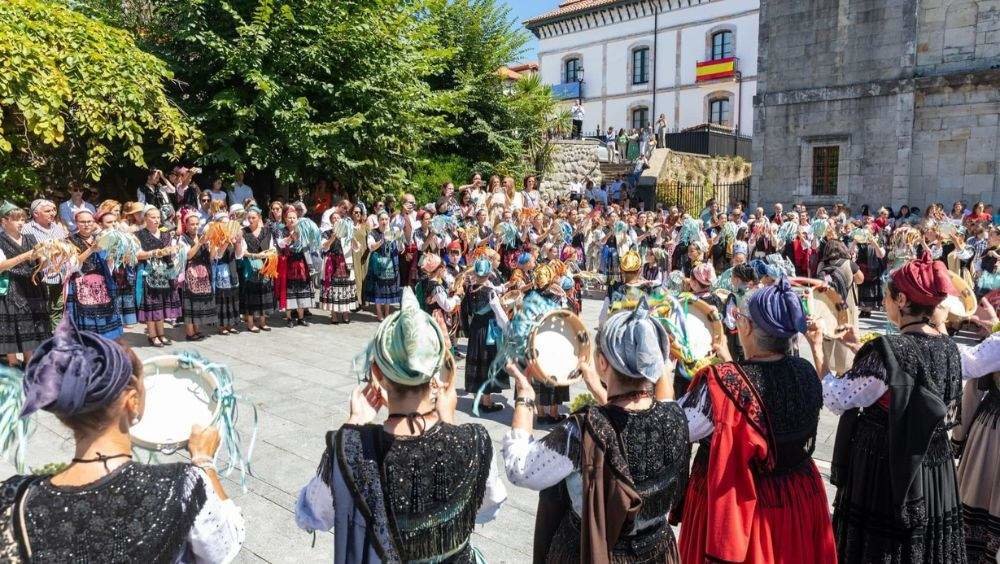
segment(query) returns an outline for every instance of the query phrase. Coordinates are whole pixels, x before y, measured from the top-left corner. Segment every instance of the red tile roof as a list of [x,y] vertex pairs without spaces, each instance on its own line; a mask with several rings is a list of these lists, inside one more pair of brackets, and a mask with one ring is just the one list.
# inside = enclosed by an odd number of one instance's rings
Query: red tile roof
[[563,0],[557,9],[547,12],[524,21],[524,25],[529,28],[542,22],[556,18],[607,6],[621,2],[623,0]]

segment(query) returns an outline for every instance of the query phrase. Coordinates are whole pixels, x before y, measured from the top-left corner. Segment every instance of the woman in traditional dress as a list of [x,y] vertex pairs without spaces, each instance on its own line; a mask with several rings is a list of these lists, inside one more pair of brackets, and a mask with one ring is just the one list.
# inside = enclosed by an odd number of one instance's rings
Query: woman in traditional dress
[[[816,270],[818,279],[822,280],[838,293],[846,305],[847,325],[856,327],[859,319],[858,285],[864,282],[864,273],[852,260],[846,245],[839,240],[829,239],[821,249],[819,262]],[[831,369],[839,373],[846,371],[852,364],[855,352],[838,340],[827,337],[824,342],[825,356]]]
[[672,363],[666,362],[670,340],[663,326],[652,319],[644,297],[635,311],[619,312],[609,318],[597,334],[594,360],[581,359],[579,365],[583,379],[598,404],[581,409],[539,441],[532,436],[535,392],[527,377],[512,363],[506,367],[515,379],[516,397],[512,427],[503,440],[504,461],[508,479],[515,485],[540,491],[534,538],[534,562],[556,563],[601,562],[681,562],[677,544],[666,516],[688,475],[688,431],[683,409],[670,399]]
[[365,217],[365,211],[360,202],[351,209],[351,219],[354,224],[354,233],[351,247],[357,302],[358,307],[364,307],[366,302],[364,293],[368,267],[369,251],[367,245],[367,240],[369,229]]
[[21,353],[25,363],[31,359],[33,349],[51,335],[50,319],[44,286],[34,283],[32,278],[37,265],[35,248],[36,240],[32,235],[20,233],[28,214],[10,202],[3,202],[0,206],[0,223],[2,227],[0,234],[0,353],[6,353],[8,366],[18,366],[17,353]]
[[177,319],[181,312],[181,303],[176,284],[177,268],[177,247],[172,245],[170,233],[160,231],[160,210],[152,206],[147,206],[144,213],[144,227],[135,233],[142,249],[138,254],[139,263],[137,271],[136,294],[139,305],[138,320],[147,324],[147,339],[150,345],[159,348],[174,343],[164,334],[164,319]]
[[[366,562],[444,562],[470,564],[480,561],[470,538],[475,525],[492,521],[507,495],[495,465],[493,446],[485,427],[477,424],[455,425],[455,368],[436,322],[420,308],[410,288],[402,291],[402,308],[380,323],[372,342],[362,354],[358,376],[368,382],[353,391],[349,421],[338,430],[326,434],[326,448],[315,477],[301,490],[296,505],[296,521],[300,529],[334,531],[334,563],[343,564]],[[370,423],[384,405],[389,414],[383,424]]]
[[959,349],[934,318],[937,307],[954,290],[946,268],[926,253],[921,259],[910,261],[891,274],[883,303],[888,319],[899,328],[900,334],[882,336],[860,347],[853,327],[841,341],[858,351],[851,369],[839,376],[829,373],[817,330],[810,337],[810,347],[822,374],[825,406],[841,416],[835,445],[831,481],[837,488],[833,520],[841,563],[902,562],[965,563],[966,559],[962,517],[953,453],[947,431],[955,425],[961,399],[962,369]]
[[[146,391],[143,384],[142,363],[129,348],[90,332],[77,330],[65,317],[53,338],[43,342],[25,372],[23,386],[25,398],[21,415],[26,417],[41,409],[50,413],[69,429],[76,448],[71,463],[54,475],[27,474],[9,477],[0,488],[0,559],[7,563],[48,562],[137,562],[167,564],[178,562],[229,562],[237,556],[244,538],[244,520],[238,507],[228,498],[212,462],[221,440],[216,427],[194,427],[187,443],[191,462],[149,465],[132,462],[132,441],[129,431],[143,416]],[[16,417],[4,418],[3,443],[8,445],[16,426],[23,423]]]
[[[136,277],[136,264],[123,263],[116,265],[110,265],[114,291],[113,298],[116,309],[124,327],[130,327],[138,322],[137,314],[138,310],[135,291]],[[112,211],[99,210],[95,218],[101,230],[118,229],[128,233],[127,237],[135,237],[127,229],[127,227],[119,222],[118,214]]]
[[881,306],[883,285],[882,278],[885,270],[887,253],[881,242],[884,236],[882,231],[873,232],[866,229],[865,233],[867,238],[856,242],[856,263],[863,278],[862,282],[857,285],[858,291],[859,318],[867,318],[871,316],[871,312]]
[[750,294],[736,314],[738,337],[746,360],[734,364],[722,339],[713,345],[725,362],[698,371],[682,403],[688,416],[691,441],[700,441],[684,502],[680,546],[683,562],[713,561],[766,563],[781,562],[836,563],[836,554],[824,485],[812,456],[823,397],[815,368],[806,360],[790,355],[791,341],[807,327],[800,300],[784,277],[775,285],[761,288]]
[[[239,334],[237,328],[240,318],[240,284],[237,264],[245,252],[244,239],[237,226],[236,234],[224,246],[214,250],[211,255],[211,265],[212,287],[215,298],[215,303],[220,335],[233,334]],[[235,221],[222,214],[218,216],[221,222]]]
[[108,339],[117,339],[123,334],[123,324],[115,303],[116,289],[113,276],[107,263],[107,252],[96,247],[96,235],[97,225],[93,214],[85,209],[75,213],[74,219],[78,232],[70,236],[69,240],[78,250],[79,271],[72,275],[67,285],[66,312],[71,317],[78,328],[94,332]]
[[[198,214],[187,211],[181,215],[184,232],[179,241],[182,253],[186,254],[182,298],[182,307],[187,341],[200,341],[206,337],[200,331],[201,326],[215,326],[218,322],[217,310],[211,277],[212,259],[208,243],[204,237],[199,235],[200,220]],[[229,333],[220,328],[220,335]]]
[[260,208],[252,207],[247,212],[248,225],[243,229],[243,238],[246,251],[241,261],[240,304],[240,308],[249,332],[271,331],[267,318],[275,309],[274,285],[272,279],[262,274],[263,262],[267,257],[267,253],[273,249],[273,240],[272,231],[263,224]]
[[[311,282],[309,266],[306,259],[305,250],[297,246],[298,236],[295,227],[300,218],[295,206],[287,205],[284,211],[284,224],[283,235],[275,240],[279,249],[278,278],[276,293],[280,309],[285,312],[286,324],[290,329],[296,325],[307,326],[310,324],[305,320],[305,311],[313,306],[314,292]],[[294,321],[291,316],[293,309],[298,314]]]
[[349,218],[341,218],[336,212],[330,220],[334,227],[326,234],[327,238],[323,245],[325,258],[322,285],[319,300],[321,309],[331,312],[331,324],[350,323],[350,313],[357,308],[355,276],[353,268],[353,224]]
[[497,348],[502,326],[506,325],[507,320],[506,315],[499,302],[496,288],[490,280],[494,270],[492,264],[487,257],[476,259],[473,265],[472,279],[463,299],[462,306],[463,330],[468,337],[467,356],[465,360],[465,393],[482,393],[479,410],[488,413],[503,410],[503,405],[493,401],[492,394],[499,393],[510,388],[508,374],[503,374],[491,382],[489,377],[490,367],[497,355]]
[[383,320],[390,313],[391,305],[399,305],[401,293],[399,275],[399,255],[405,245],[401,236],[394,236],[390,231],[388,214],[384,210],[377,215],[378,227],[370,231],[367,240],[367,247],[370,252],[368,273],[365,293],[367,301],[375,304],[376,316],[379,321]]
[[952,432],[953,441],[960,447],[961,456],[957,475],[965,527],[965,543],[969,564],[994,564],[1000,549],[1000,439],[1000,333],[994,333],[976,347],[960,346],[964,378],[978,378],[979,380],[966,383],[963,393],[960,422]]

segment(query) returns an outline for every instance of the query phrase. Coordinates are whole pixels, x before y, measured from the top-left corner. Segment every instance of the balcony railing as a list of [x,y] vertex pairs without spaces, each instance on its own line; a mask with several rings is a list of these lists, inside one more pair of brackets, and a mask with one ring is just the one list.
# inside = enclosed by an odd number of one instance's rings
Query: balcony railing
[[554,98],[562,100],[582,98],[582,82],[576,81],[578,82],[573,82],[558,84],[552,86],[552,91]]

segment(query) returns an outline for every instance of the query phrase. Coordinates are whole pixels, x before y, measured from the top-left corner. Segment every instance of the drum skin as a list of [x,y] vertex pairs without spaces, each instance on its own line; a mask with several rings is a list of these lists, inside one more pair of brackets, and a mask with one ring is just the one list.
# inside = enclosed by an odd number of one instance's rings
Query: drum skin
[[[725,329],[722,322],[722,316],[715,306],[703,300],[692,297],[680,298],[686,302],[687,313],[684,319],[684,327],[673,327],[669,324],[664,324],[671,336],[671,353],[674,357],[690,363],[713,356],[712,351],[713,340],[725,339]],[[679,343],[680,338],[687,338],[688,344],[692,358],[688,358]],[[681,329],[695,333],[686,337],[674,333]],[[672,313],[667,317],[673,321],[679,318]],[[698,324],[697,328],[694,323]]]
[[812,299],[807,302],[807,313],[818,321],[826,337],[835,337],[838,327],[849,323],[848,306],[837,292],[823,281],[809,278],[796,277],[790,280],[794,290],[801,296],[805,294],[806,290],[812,290]]
[[966,280],[956,273],[949,271],[950,278],[958,296],[950,296],[946,299],[944,304],[948,312],[948,324],[957,324],[975,314],[978,306],[975,294],[966,281]]
[[173,355],[161,355],[143,361],[144,371],[143,375],[146,392],[144,414],[139,423],[129,430],[134,444],[144,449],[169,454],[185,447],[192,425],[211,426],[218,420],[221,410],[216,394],[218,383],[213,375],[201,365],[196,364],[190,367],[180,366],[179,357]]
[[578,316],[569,310],[562,309],[547,312],[529,335],[526,355],[529,375],[539,381],[552,386],[569,386],[581,380],[578,366],[580,358],[589,358],[592,353],[592,341],[584,323]]

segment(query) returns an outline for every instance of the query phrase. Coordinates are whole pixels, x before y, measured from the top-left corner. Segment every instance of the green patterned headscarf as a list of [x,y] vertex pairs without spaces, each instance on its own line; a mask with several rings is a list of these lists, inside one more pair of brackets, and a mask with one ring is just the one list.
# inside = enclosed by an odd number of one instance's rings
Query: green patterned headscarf
[[354,360],[355,372],[366,376],[374,361],[384,376],[396,383],[407,386],[416,386],[426,383],[440,371],[445,354],[444,340],[441,330],[431,315],[421,310],[411,288],[404,288],[401,301],[401,309],[381,322],[369,346]]
[[16,205],[8,201],[3,201],[0,205],[0,218],[5,217],[11,212],[15,210],[20,209]]

